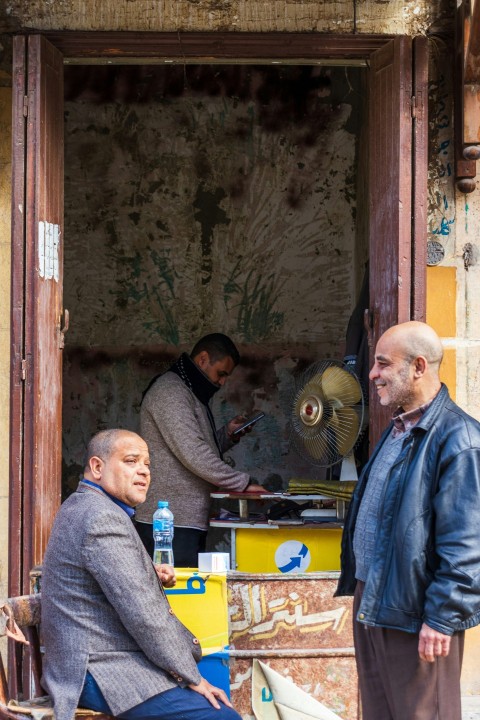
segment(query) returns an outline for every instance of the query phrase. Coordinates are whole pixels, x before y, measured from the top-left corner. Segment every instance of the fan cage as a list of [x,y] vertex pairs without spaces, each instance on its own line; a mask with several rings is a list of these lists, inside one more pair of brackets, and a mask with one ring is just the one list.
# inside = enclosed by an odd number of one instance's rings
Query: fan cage
[[[357,376],[342,361],[327,359],[313,364],[306,369],[296,385],[291,411],[290,423],[291,431],[291,443],[298,454],[305,460],[318,467],[330,467],[342,461],[344,457],[352,452],[358,441],[364,427],[364,402],[361,384]],[[309,409],[315,416],[317,399],[322,406],[318,413],[319,418],[306,421]],[[308,404],[313,397],[312,408]]]

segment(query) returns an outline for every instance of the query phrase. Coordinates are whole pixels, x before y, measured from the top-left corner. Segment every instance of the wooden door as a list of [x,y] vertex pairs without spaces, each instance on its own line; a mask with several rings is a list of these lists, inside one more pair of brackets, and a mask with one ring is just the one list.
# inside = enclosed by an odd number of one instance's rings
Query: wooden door
[[53,518],[60,504],[61,488],[61,411],[63,324],[62,300],[63,271],[63,57],[42,35],[14,37],[13,180],[12,224],[12,332],[10,477],[11,481],[10,526],[10,594],[29,592],[29,572],[34,565],[41,563]]
[[[412,319],[423,320],[425,315],[425,282],[427,166],[427,74],[428,68],[426,39],[420,38],[397,37],[371,55],[369,86],[369,231],[370,257],[370,357],[372,363],[376,342],[383,332],[392,325]],[[372,449],[390,418],[392,411],[379,405],[376,392],[370,388],[370,440]]]
[[[63,219],[63,56],[44,36],[16,37],[14,41],[14,84],[12,358],[11,422],[10,593],[28,592],[28,575],[31,567],[41,561],[54,514],[60,502],[61,474],[61,419]],[[311,57],[352,55],[369,58],[369,126],[370,306],[372,352],[379,335],[392,323],[424,316],[426,221],[426,99],[427,57],[425,40],[400,37],[393,40],[349,38],[346,50],[341,38],[328,37],[322,45],[322,35],[300,36],[293,34],[291,38]],[[268,48],[262,35],[253,33],[242,39],[241,58],[250,42],[256,57],[298,55],[298,46],[285,44],[285,34],[273,37]],[[158,53],[158,42],[147,45],[136,36],[127,38],[128,48],[120,46],[125,34],[100,38],[99,43],[107,54],[120,43],[116,57]],[[374,395],[371,399],[371,438],[374,443],[389,418]],[[85,39],[81,48],[74,33],[56,38],[56,45],[74,54],[91,54],[92,38]],[[192,33],[193,55],[205,56],[203,43],[218,39],[217,33],[202,38]],[[226,46],[236,38],[226,34],[223,40]],[[221,44],[218,57],[226,56]],[[167,36],[177,42],[175,34]]]

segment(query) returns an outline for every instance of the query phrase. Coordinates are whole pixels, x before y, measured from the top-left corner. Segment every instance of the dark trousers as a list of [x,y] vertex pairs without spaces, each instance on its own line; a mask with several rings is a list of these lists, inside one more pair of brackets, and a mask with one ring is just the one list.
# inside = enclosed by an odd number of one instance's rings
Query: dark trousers
[[[239,714],[219,701],[220,710],[215,709],[206,698],[198,693],[188,688],[177,687],[154,696],[118,716],[122,720],[241,720]],[[113,715],[96,682],[91,674],[87,672],[83,689],[79,703],[79,707]]]
[[464,641],[464,632],[455,633],[452,638],[449,655],[445,657],[437,657],[433,663],[422,661],[418,654],[419,635],[396,630],[366,626],[356,620],[364,585],[358,581],[354,597],[353,616],[353,629],[362,708],[362,720],[461,720],[460,679]]
[[[173,547],[174,561],[176,567],[198,567],[198,552],[205,552],[207,531],[198,530],[190,528],[175,526],[174,531]],[[150,557],[153,557],[154,544],[153,539],[153,525],[149,523],[136,522],[135,526],[140,537]]]

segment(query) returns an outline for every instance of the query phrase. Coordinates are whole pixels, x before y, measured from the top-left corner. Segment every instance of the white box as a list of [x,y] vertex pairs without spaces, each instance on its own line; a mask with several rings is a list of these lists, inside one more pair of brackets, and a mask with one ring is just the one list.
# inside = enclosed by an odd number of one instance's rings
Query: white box
[[213,552],[209,553],[198,553],[198,570],[202,572],[225,572],[230,570],[230,557],[229,553]]

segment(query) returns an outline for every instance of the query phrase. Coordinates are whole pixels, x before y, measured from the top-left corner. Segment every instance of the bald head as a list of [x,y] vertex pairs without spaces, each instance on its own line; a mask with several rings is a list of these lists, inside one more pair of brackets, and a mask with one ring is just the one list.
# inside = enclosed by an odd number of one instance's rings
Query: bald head
[[418,408],[433,399],[440,389],[439,369],[443,354],[442,344],[435,331],[424,322],[410,321],[389,328],[379,339],[375,351],[375,361],[369,375],[377,390],[380,404],[394,408],[402,408],[405,412]]
[[406,361],[411,362],[418,357],[424,357],[427,361],[431,371],[438,373],[439,368],[443,358],[443,346],[437,334],[432,327],[425,323],[417,321],[410,321],[393,326],[383,334],[382,338],[393,340],[396,346],[404,355]]

